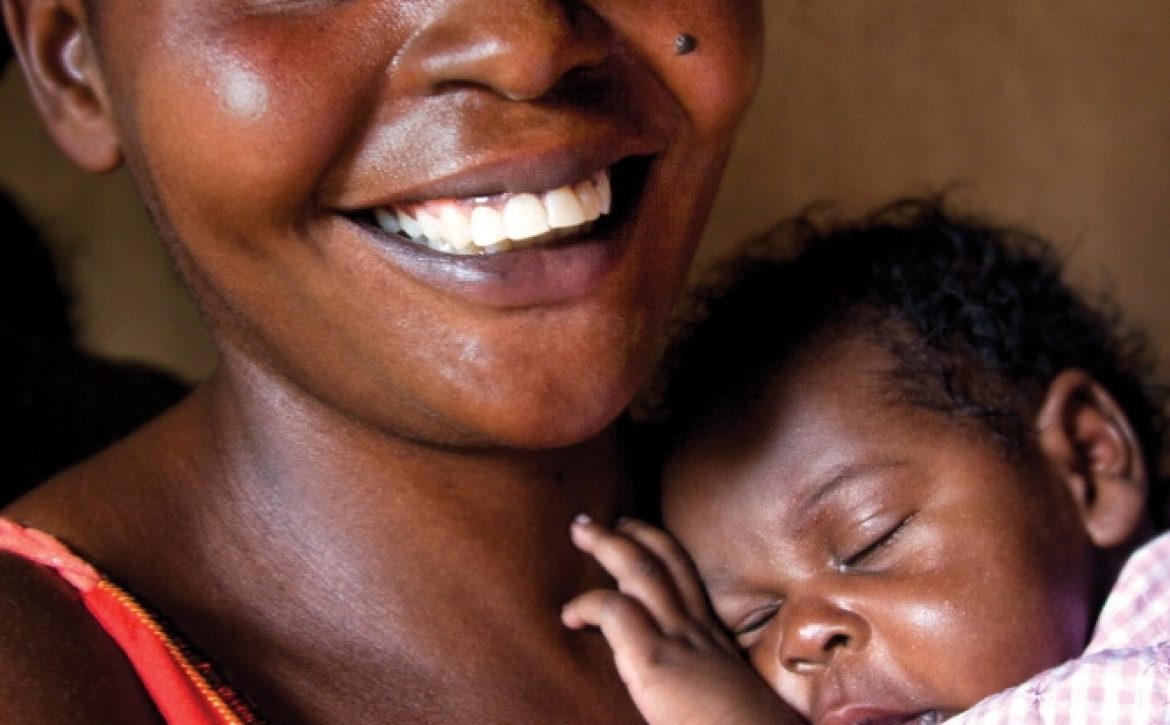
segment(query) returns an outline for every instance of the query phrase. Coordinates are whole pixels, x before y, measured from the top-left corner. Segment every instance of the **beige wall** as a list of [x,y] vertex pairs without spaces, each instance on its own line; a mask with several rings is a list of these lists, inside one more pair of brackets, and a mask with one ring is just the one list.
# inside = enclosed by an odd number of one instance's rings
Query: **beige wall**
[[[1043,231],[1075,249],[1072,270],[1076,281],[1098,288],[1109,282],[1134,320],[1154,333],[1164,358],[1170,357],[1170,317],[1164,314],[1170,291],[1170,2],[1153,0],[765,0],[769,46],[763,90],[744,129],[708,237],[708,255],[817,199],[836,200],[855,210],[903,193],[929,191],[957,181],[961,203]],[[208,371],[212,355],[130,193],[125,176],[91,180],[68,170],[36,127],[19,86],[10,76],[0,87],[0,184],[14,188],[50,233],[78,291],[86,342],[100,352],[154,361],[195,377]]]
[[768,55],[764,89],[744,130],[711,230],[711,242],[740,237],[819,198],[835,200],[862,209],[893,196],[960,184],[957,199],[965,205],[1041,231],[1073,250],[1071,270],[1074,280],[1095,290],[1110,284],[1132,319],[1154,334],[1164,362],[1170,355],[1170,100],[1170,1],[1154,0],[765,0],[768,17]]
[[206,374],[214,364],[214,356],[196,313],[180,286],[124,171],[100,177],[83,174],[72,167],[51,144],[35,116],[16,68],[10,68],[0,83],[0,186],[12,191],[51,242],[58,266],[75,292],[77,319],[85,346],[112,357],[138,359],[164,366],[192,380]]

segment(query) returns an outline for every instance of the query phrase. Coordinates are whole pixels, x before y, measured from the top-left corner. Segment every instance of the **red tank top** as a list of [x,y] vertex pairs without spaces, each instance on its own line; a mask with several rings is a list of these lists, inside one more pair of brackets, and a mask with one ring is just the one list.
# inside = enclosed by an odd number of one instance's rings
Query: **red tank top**
[[49,568],[76,589],[89,613],[126,655],[163,718],[170,725],[236,725],[262,722],[207,662],[199,657],[178,638],[171,634],[130,595],[112,582],[50,535],[0,518],[0,549]]

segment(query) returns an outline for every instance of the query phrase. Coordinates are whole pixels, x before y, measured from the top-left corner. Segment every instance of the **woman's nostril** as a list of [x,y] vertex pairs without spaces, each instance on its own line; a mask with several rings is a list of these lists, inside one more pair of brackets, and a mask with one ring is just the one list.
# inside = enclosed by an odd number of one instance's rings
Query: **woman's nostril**
[[392,66],[392,81],[400,90],[429,95],[452,89],[472,87],[486,88],[509,100],[529,100],[541,97],[559,84],[563,78],[576,70],[600,65],[609,51],[604,32],[596,22],[584,22],[568,17],[560,3],[530,2],[531,8],[514,9],[504,17],[493,5],[484,3],[472,10],[463,5],[427,26],[400,48]]

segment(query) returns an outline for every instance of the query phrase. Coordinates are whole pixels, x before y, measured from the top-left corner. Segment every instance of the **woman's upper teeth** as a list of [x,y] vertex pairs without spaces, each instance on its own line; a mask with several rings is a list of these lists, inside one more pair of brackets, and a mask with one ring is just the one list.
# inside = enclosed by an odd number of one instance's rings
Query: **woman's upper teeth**
[[376,220],[382,229],[446,253],[471,254],[492,253],[535,244],[581,231],[600,216],[609,212],[612,200],[608,170],[600,170],[585,180],[540,193],[504,194],[487,198],[435,200],[407,205],[378,207],[374,212]]

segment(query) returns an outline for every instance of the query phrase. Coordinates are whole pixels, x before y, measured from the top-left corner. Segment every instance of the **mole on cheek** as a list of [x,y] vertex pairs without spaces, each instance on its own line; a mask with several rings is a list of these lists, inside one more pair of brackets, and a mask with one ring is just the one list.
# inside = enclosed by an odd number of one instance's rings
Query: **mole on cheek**
[[217,84],[217,92],[227,110],[240,119],[252,121],[261,118],[267,111],[269,99],[268,88],[258,74],[238,65],[230,64],[220,69]]

